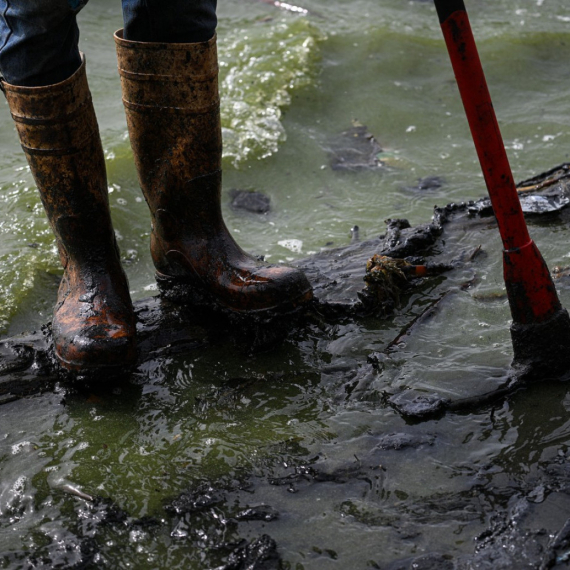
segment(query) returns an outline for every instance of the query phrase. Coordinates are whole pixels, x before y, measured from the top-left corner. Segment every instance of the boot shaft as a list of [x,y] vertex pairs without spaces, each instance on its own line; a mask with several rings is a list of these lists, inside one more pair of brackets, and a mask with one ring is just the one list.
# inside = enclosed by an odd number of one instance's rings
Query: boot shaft
[[[123,39],[123,29],[115,33],[119,71],[124,89],[123,99],[127,108],[169,108],[199,114],[219,107],[217,49],[215,36],[206,42],[185,44],[137,42]],[[130,81],[134,87],[129,88]]]
[[24,87],[2,84],[19,136],[56,239],[64,271],[52,320],[52,332],[55,354],[62,366],[71,371],[123,366],[132,363],[136,355],[135,334],[135,320],[126,276],[122,268],[110,217],[104,157],[83,60],[79,69],[69,78],[59,84],[42,87]]
[[[55,85],[39,87],[23,87],[3,83],[3,87],[18,134],[40,194],[42,202],[57,240],[62,263],[65,267],[71,257],[79,262],[84,255],[96,256],[103,260],[109,256],[116,257],[114,234],[110,218],[104,156],[99,135],[99,131],[85,72],[85,62],[83,58],[81,66],[71,77]],[[69,227],[73,228],[73,239],[66,238],[70,233]]]
[[162,294],[179,302],[206,306],[232,315],[272,311],[291,313],[312,297],[310,285],[302,273],[295,269],[268,265],[245,253],[234,240],[224,223],[221,210],[221,167],[222,145],[218,88],[218,72],[215,36],[208,42],[188,44],[149,43],[126,41],[118,31],[115,36],[127,121],[141,185],[150,209],[152,218],[151,251]]
[[192,44],[176,44],[133,42],[124,39],[120,30],[115,36],[124,103],[131,142],[141,186],[152,211],[162,206],[163,195],[158,189],[171,188],[174,193],[181,191],[180,185],[221,171],[222,141],[219,108],[217,51],[215,36],[207,42]]
[[4,82],[3,87],[12,117],[15,122],[21,144],[27,155],[52,156],[63,156],[76,153],[88,145],[93,137],[98,137],[99,133],[94,112],[90,112],[92,103],[83,60],[79,69],[69,78],[58,84],[40,87],[29,87],[15,86]]

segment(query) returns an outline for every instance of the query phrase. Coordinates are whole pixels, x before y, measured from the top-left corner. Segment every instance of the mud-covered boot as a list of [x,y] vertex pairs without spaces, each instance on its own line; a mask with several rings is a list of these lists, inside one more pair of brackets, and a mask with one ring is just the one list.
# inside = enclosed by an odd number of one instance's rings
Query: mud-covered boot
[[218,87],[218,67],[215,37],[208,42],[184,44],[148,43],[124,40],[121,29],[115,35],[127,123],[141,186],[151,212],[152,223],[151,250],[160,289],[163,295],[182,303],[212,307],[232,316],[239,315],[257,316],[261,319],[294,313],[312,298],[312,288],[302,271],[287,266],[266,264],[245,253],[232,238],[223,220],[221,212],[221,157],[222,147]]
[[122,268],[110,216],[104,158],[83,60],[81,67],[68,79],[58,84],[42,87],[23,87],[2,83],[19,136],[55,236],[64,271],[53,316],[52,331],[56,357],[65,369],[86,373],[108,367],[122,367],[132,363],[136,355],[134,314],[125,273]]

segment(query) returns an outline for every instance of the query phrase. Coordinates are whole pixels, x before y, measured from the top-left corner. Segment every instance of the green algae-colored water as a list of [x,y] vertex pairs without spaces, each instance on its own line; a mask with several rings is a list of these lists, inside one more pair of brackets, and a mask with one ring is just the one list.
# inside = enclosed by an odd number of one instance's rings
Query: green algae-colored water
[[[507,369],[511,356],[506,299],[477,300],[502,291],[498,237],[483,224],[456,238],[468,248],[482,243],[489,256],[478,270],[477,294],[451,296],[428,326],[409,341],[355,397],[347,389],[351,373],[372,351],[380,351],[422,307],[421,294],[409,300],[392,323],[369,319],[299,332],[272,353],[247,358],[225,345],[196,354],[162,356],[137,370],[127,384],[111,393],[66,398],[63,391],[5,404],[0,410],[0,567],[18,568],[72,568],[92,548],[92,568],[214,568],[224,564],[230,549],[219,545],[270,534],[287,569],[383,568],[393,561],[434,551],[456,559],[472,554],[496,511],[508,505],[519,486],[555,456],[565,457],[570,443],[569,395],[564,385],[549,385],[472,414],[450,414],[423,424],[409,425],[382,400],[382,389],[409,386],[460,396],[494,385]],[[483,196],[483,183],[432,3],[406,0],[305,0],[306,13],[293,13],[253,0],[220,1],[218,28],[224,145],[224,211],[229,228],[243,247],[274,262],[291,262],[327,247],[349,244],[351,227],[358,224],[362,239],[382,233],[385,218],[407,218],[414,224],[429,220],[434,206]],[[570,137],[570,5],[562,0],[473,0],[466,1],[515,176],[519,181],[569,159]],[[0,330],[4,336],[30,330],[49,320],[61,272],[53,239],[4,103],[0,117]],[[122,25],[117,1],[99,0],[80,13],[81,39],[105,151],[112,213],[134,300],[156,292],[148,247],[149,217],[136,180],[122,107],[111,32]],[[383,147],[386,169],[353,173],[332,170],[329,160],[330,144],[355,121],[365,124]],[[531,222],[531,232],[550,266],[569,264],[569,231],[555,220]],[[259,190],[271,197],[272,211],[266,216],[245,215],[229,209],[230,188]],[[224,496],[206,508],[174,514],[164,506],[207,483]],[[110,500],[129,516],[127,521],[96,523],[93,505],[65,491],[72,487]],[[570,515],[568,497],[542,494],[541,525],[553,534]],[[378,439],[396,432],[426,439],[415,448],[378,452]],[[237,515],[247,506],[264,504],[280,512],[277,520],[245,521]],[[412,190],[420,178],[440,176],[442,187],[424,191]],[[336,475],[319,479],[299,476],[312,465]],[[570,291],[560,290],[562,301],[570,307]],[[375,464],[359,471],[359,462]]]

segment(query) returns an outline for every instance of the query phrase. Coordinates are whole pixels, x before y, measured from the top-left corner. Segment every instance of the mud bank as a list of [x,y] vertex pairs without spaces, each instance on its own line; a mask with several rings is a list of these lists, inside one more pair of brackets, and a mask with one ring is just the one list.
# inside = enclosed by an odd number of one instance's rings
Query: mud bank
[[[318,436],[312,448],[301,437],[276,437],[260,448],[259,457],[214,476],[197,463],[195,476],[190,478],[191,460],[180,465],[180,481],[147,516],[129,506],[127,501],[98,489],[91,470],[83,485],[70,484],[64,477],[51,483],[50,501],[64,505],[51,535],[47,525],[35,545],[1,554],[6,566],[81,568],[112,567],[113,546],[135,540],[150,552],[159,544],[167,558],[171,549],[186,552],[197,567],[231,570],[291,568],[282,553],[303,542],[305,537],[288,538],[305,519],[316,521],[320,496],[336,497],[335,512],[360,533],[364,530],[411,554],[405,557],[369,551],[365,567],[394,570],[491,568],[495,569],[568,567],[570,544],[570,474],[564,432],[568,396],[564,383],[545,378],[527,385],[524,371],[505,368],[487,382],[471,382],[469,370],[455,378],[459,388],[454,396],[413,378],[400,382],[382,382],[383,375],[405,364],[405,359],[442,312],[452,310],[465,295],[477,295],[478,303],[494,303],[504,292],[477,290],[479,275],[497,253],[461,237],[480,227],[492,234],[494,223],[489,201],[482,200],[436,208],[431,222],[413,227],[405,220],[389,220],[376,237],[319,253],[297,263],[305,270],[315,290],[315,301],[297,324],[288,342],[303,344],[309,334],[316,344],[336,329],[370,321],[386,323],[387,339],[382,349],[370,350],[366,358],[347,358],[286,366],[281,370],[255,365],[245,375],[228,377],[223,383],[202,385],[195,396],[181,389],[181,401],[190,401],[199,418],[214,409],[226,423],[245,406],[249,418],[255,408],[251,403],[269,386],[302,387],[297,397],[305,398],[305,385],[323,388],[316,407],[341,402],[352,423],[361,411],[367,420],[345,441]],[[139,359],[133,374],[115,380],[121,403],[120,423],[129,422],[129,406],[139,407],[143,395],[176,377],[168,371],[168,362],[178,356],[228,352],[233,339],[227,323],[178,308],[155,296],[137,303]],[[34,409],[34,395],[55,390],[72,416],[86,403],[109,399],[108,388],[69,389],[51,354],[49,325],[36,332],[0,341],[0,389],[7,413],[27,402]],[[564,165],[523,183],[527,214],[556,225],[570,222],[568,168]],[[460,439],[468,447],[473,434],[456,435],[474,414],[499,439],[506,437],[504,414],[508,403],[520,429],[512,442],[518,458],[504,450],[487,462],[448,459]],[[364,282],[367,260],[378,254],[405,259],[412,264],[438,269],[424,277],[411,277],[397,298],[380,296]],[[431,482],[414,495],[397,489],[392,500],[387,499],[395,482],[440,461],[448,463],[467,482],[458,486],[450,479],[443,488]],[[453,553],[445,536],[434,541],[434,528],[466,528],[473,544]],[[537,453],[536,441],[552,441],[550,453],[513,478],[494,476]],[[348,558],[327,546],[312,546],[307,564],[318,569]],[[177,467],[163,464],[148,481],[141,481],[145,496],[157,493]],[[384,409],[399,421],[374,423],[372,411]],[[25,520],[14,498],[3,516]],[[152,369],[158,361],[166,368],[149,381],[139,370]],[[554,267],[556,282],[564,288],[569,269]],[[163,386],[169,416],[177,390]],[[11,450],[12,455],[25,448],[36,454],[29,440]],[[267,414],[285,414],[280,405]],[[96,446],[94,434],[81,436]],[[172,441],[184,436],[178,427]],[[536,421],[525,419],[531,409]],[[536,426],[529,434],[524,426]]]
[[[357,231],[350,246],[325,250],[295,264],[306,273],[314,289],[315,301],[294,325],[302,327],[310,323],[325,327],[341,320],[362,319],[372,315],[389,320],[394,316],[395,303],[393,298],[381,298],[364,279],[367,261],[376,255],[400,259],[432,269],[428,277],[411,277],[401,292],[421,294],[423,289],[429,288],[432,300],[421,314],[411,317],[382,353],[371,353],[367,363],[359,363],[352,371],[361,390],[365,389],[366,378],[378,371],[386,354],[395,352],[402,341],[425,326],[440,304],[449,302],[449,297],[469,289],[477,278],[476,262],[487,253],[475,244],[468,251],[453,241],[453,237],[478,224],[494,224],[490,199],[483,199],[436,208],[431,222],[412,227],[406,219],[390,219],[385,221],[386,227],[377,238],[359,241]],[[243,335],[233,336],[235,327],[221,319],[172,304],[157,296],[136,302],[138,350],[137,367],[161,355],[207,350],[209,346],[232,341],[240,343]],[[53,388],[58,381],[69,381],[53,356],[48,322],[39,331],[0,340],[0,402],[5,402]],[[412,389],[393,394],[385,393],[384,397],[398,412],[411,419],[425,419],[449,410],[468,410],[504,397],[524,384],[533,376],[524,366],[505,371],[505,378],[500,386],[487,393],[475,393],[469,397],[453,400],[434,394],[418,393]],[[523,209],[527,216],[559,217],[560,223],[566,223],[569,216],[565,207],[570,203],[570,166],[563,164],[519,184]],[[272,322],[269,340],[263,324],[248,323],[256,332],[248,337],[260,337],[262,349],[287,335],[291,322],[280,327]],[[450,286],[443,276],[460,269],[472,275],[462,283]],[[559,278],[565,276],[564,270],[557,267],[554,275]],[[247,352],[251,346],[243,345]]]

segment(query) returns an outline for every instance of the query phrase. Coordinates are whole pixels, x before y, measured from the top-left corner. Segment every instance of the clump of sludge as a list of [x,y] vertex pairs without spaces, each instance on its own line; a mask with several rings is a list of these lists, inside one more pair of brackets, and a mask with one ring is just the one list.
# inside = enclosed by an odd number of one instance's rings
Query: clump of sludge
[[401,298],[405,291],[409,289],[413,282],[426,276],[437,275],[450,269],[451,265],[437,264],[416,265],[406,260],[375,254],[367,261],[364,279],[366,288],[360,297],[361,301],[370,307],[374,305],[376,309],[385,314],[389,314],[400,304]]

